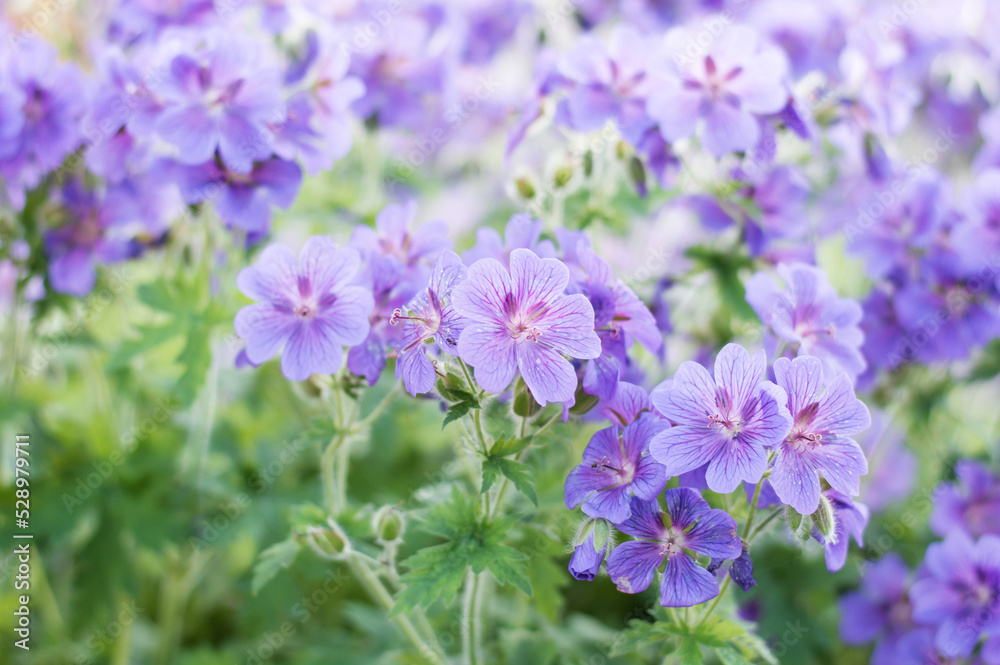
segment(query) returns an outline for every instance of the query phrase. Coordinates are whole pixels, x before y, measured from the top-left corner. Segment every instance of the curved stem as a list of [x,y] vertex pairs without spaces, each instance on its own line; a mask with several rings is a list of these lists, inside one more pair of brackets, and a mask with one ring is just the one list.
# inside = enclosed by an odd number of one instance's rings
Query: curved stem
[[752,541],[761,532],[779,515],[785,510],[782,506],[773,511],[761,522],[757,526],[753,531],[748,539],[748,542]]
[[332,516],[338,514],[340,507],[337,503],[339,499],[339,493],[337,489],[336,453],[340,446],[342,434],[338,433],[331,440],[321,455],[320,464],[323,485],[325,505]]
[[[393,599],[376,575],[371,570],[364,561],[356,556],[350,556],[346,561],[355,576],[366,590],[379,605],[387,611],[393,607]],[[402,633],[424,658],[435,665],[447,665],[447,660],[439,650],[425,641],[408,617],[401,615],[396,615],[392,619]]]

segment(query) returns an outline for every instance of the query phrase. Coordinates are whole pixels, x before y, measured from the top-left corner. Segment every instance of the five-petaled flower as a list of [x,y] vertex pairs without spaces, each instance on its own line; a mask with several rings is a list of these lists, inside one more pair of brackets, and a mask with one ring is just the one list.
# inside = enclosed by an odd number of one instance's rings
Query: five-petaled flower
[[713,378],[705,368],[692,361],[683,362],[674,377],[658,386],[651,395],[653,405],[665,418],[677,424],[655,436],[650,444],[650,452],[666,469],[669,477],[707,466],[705,477],[709,488],[720,493],[730,493],[742,482],[757,483],[764,474],[767,464],[767,449],[783,440],[791,428],[791,417],[785,406],[786,396],[781,388],[764,379],[766,363],[762,350],[752,357],[738,344],[728,344],[718,354]]
[[850,379],[842,373],[823,391],[823,366],[819,360],[809,355],[793,359],[779,358],[774,365],[775,378],[788,397],[787,406],[793,417],[792,431],[776,449],[770,481],[779,498],[801,514],[812,514],[818,507],[821,493],[820,476],[834,489],[844,494],[857,496],[859,492],[859,478],[869,470],[866,458],[858,443],[849,437],[869,427],[871,420],[867,407],[856,398]]
[[246,356],[254,364],[262,363],[282,350],[281,365],[284,375],[291,380],[304,380],[315,373],[336,373],[343,363],[343,347],[362,343],[369,331],[368,315],[374,307],[373,295],[368,290],[351,284],[360,263],[359,253],[349,248],[337,248],[330,238],[315,235],[306,242],[297,261],[291,250],[281,245],[273,245],[265,249],[256,265],[241,270],[237,282],[242,293],[259,302],[240,309],[236,317],[235,326],[238,335],[247,340]]
[[601,352],[600,340],[594,331],[594,313],[590,302],[582,294],[564,295],[570,276],[567,267],[557,259],[543,259],[527,249],[515,249],[510,256],[510,272],[497,259],[482,258],[470,266],[467,280],[454,289],[455,309],[470,321],[459,338],[458,349],[461,358],[474,366],[476,379],[482,388],[492,393],[499,393],[506,389],[519,371],[535,400],[543,406],[549,402],[566,402],[572,400],[577,386],[576,374],[568,358],[595,359]]
[[625,522],[614,525],[621,531],[638,539],[620,544],[607,559],[607,571],[621,592],[638,593],[645,590],[652,583],[655,571],[666,561],[660,592],[660,604],[667,607],[688,607],[707,601],[719,594],[719,583],[715,576],[699,565],[685,549],[713,558],[734,559],[743,552],[735,520],[723,510],[712,509],[695,489],[679,488],[665,491],[666,513],[661,511],[656,501],[632,500],[631,516]]

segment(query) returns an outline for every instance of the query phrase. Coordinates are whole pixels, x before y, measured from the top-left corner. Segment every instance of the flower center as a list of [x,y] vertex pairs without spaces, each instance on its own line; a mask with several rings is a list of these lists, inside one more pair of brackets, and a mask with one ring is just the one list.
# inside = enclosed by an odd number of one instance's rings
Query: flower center
[[293,311],[294,311],[297,316],[304,320],[314,318],[315,314],[315,309],[307,304],[301,304],[295,307]]
[[519,341],[523,339],[527,339],[533,342],[538,342],[542,334],[538,327],[530,325],[523,321],[515,321],[509,322],[508,327],[509,334],[512,338]]
[[710,428],[717,427],[731,439],[735,439],[742,431],[742,425],[746,422],[744,418],[736,422],[732,417],[724,417],[719,414],[710,415],[708,427]]
[[682,553],[684,541],[683,532],[676,530],[673,526],[666,531],[660,542],[659,554],[669,559],[677,555]]

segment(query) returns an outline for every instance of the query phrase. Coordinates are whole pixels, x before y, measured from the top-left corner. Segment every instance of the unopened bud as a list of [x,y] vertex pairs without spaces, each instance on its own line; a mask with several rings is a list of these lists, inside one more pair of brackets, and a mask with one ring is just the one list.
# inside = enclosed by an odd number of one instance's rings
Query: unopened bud
[[818,509],[812,516],[813,523],[817,530],[826,540],[828,544],[832,544],[836,543],[836,517],[832,505],[825,495],[821,495]]
[[[785,508],[785,520],[786,524],[792,533],[797,537],[801,539],[801,531],[803,527],[803,516],[790,506],[786,505]],[[805,525],[808,526],[808,521]]]
[[390,505],[386,505],[381,508],[374,514],[372,523],[376,536],[376,540],[379,544],[386,545],[395,545],[401,543],[405,529],[405,516],[397,507]]
[[321,558],[332,560],[341,560],[352,551],[347,537],[337,524],[331,521],[328,528],[312,526],[307,528],[305,534],[307,544]]
[[541,407],[531,394],[523,379],[519,379],[515,388],[515,394],[513,404],[513,410],[516,415],[522,417],[532,417],[541,410]]
[[530,200],[535,197],[535,188],[527,179],[522,177],[515,180],[515,185],[518,193],[522,198]]
[[560,167],[555,173],[554,178],[554,186],[558,189],[563,187],[569,183],[573,175],[573,169],[568,166]]

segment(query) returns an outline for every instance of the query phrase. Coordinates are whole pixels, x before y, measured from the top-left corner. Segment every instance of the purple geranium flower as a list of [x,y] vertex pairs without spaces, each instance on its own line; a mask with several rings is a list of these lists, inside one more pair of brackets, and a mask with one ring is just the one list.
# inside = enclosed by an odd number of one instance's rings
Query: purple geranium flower
[[497,260],[489,258],[479,260],[470,267],[468,280],[455,289],[455,308],[470,321],[461,335],[458,346],[460,357],[474,366],[476,379],[485,390],[494,393],[503,392],[519,371],[536,401],[543,406],[549,402],[566,402],[573,399],[577,382],[573,366],[566,358],[591,359],[601,354],[600,341],[594,330],[594,310],[584,295],[564,295],[569,279],[569,269],[557,259],[543,259],[527,249],[515,249],[510,256],[510,272]]
[[403,331],[400,327],[391,325],[394,312],[403,307],[415,297],[419,289],[416,280],[411,279],[408,271],[398,259],[378,253],[371,253],[363,257],[362,269],[355,281],[374,294],[375,306],[370,315],[370,332],[364,342],[352,348],[348,355],[348,368],[352,374],[365,377],[369,385],[375,385],[384,367],[391,351],[399,348],[403,337]]
[[911,616],[911,607],[907,594],[909,570],[904,561],[896,554],[890,552],[867,568],[863,576],[860,589],[846,594],[839,601],[841,613],[840,635],[844,643],[858,645],[878,640],[871,659],[871,665],[894,665],[898,662],[897,651],[900,638],[913,627]]
[[985,466],[973,460],[960,460],[955,466],[955,473],[959,484],[945,484],[938,487],[934,495],[934,505],[930,518],[930,528],[939,535],[944,536],[954,530],[958,530],[972,537],[988,534],[1000,535],[1000,478]]
[[534,219],[528,214],[520,213],[514,215],[508,220],[503,239],[496,230],[489,227],[480,227],[476,233],[476,244],[464,253],[462,258],[469,265],[483,258],[492,258],[508,266],[511,252],[517,248],[529,249],[541,258],[553,258],[557,256],[555,245],[548,239],[540,239],[543,228],[543,221]]
[[850,537],[853,537],[859,546],[863,546],[863,534],[868,523],[870,514],[868,508],[864,504],[855,502],[848,496],[829,488],[822,494],[830,502],[834,518],[833,529],[832,533],[825,537],[814,527],[811,535],[818,542],[823,545],[825,552],[825,561],[829,572],[835,572],[841,569],[846,561]]
[[251,172],[254,162],[268,158],[272,153],[272,134],[267,124],[282,122],[286,115],[280,71],[260,55],[267,52],[246,37],[212,31],[207,37],[208,46],[201,53],[177,55],[170,63],[168,75],[163,84],[164,107],[157,124],[157,132],[166,141],[177,148],[177,160],[192,165],[208,162],[218,150],[222,161],[230,171],[243,174]]
[[647,103],[648,114],[657,121],[664,139],[671,142],[690,136],[697,130],[703,145],[708,152],[718,157],[730,152],[748,150],[757,144],[761,132],[757,115],[776,113],[786,106],[790,94],[784,82],[788,67],[787,59],[781,50],[760,40],[754,30],[745,26],[733,26],[727,30],[726,39],[715,39],[703,54],[693,58],[686,53],[690,44],[699,38],[697,30],[680,28],[669,31],[665,37],[666,59]]
[[785,438],[791,428],[791,418],[785,406],[787,399],[784,391],[764,378],[766,360],[762,350],[751,358],[744,348],[736,344],[728,344],[717,355],[714,379],[704,367],[692,361],[683,362],[672,380],[663,383],[654,390],[651,397],[654,406],[667,419],[678,424],[656,436],[650,444],[650,451],[654,458],[665,466],[667,475],[672,476],[694,470],[707,464],[706,481],[709,488],[720,493],[732,492],[742,481],[757,483],[765,472],[767,463],[766,448],[776,445]]
[[301,381],[316,373],[332,374],[338,371],[343,362],[343,347],[362,343],[369,331],[368,314],[375,305],[371,292],[350,284],[361,262],[358,253],[350,248],[337,248],[330,238],[314,235],[304,244],[298,262],[291,250],[281,245],[273,245],[264,250],[256,264],[241,271],[237,280],[240,290],[250,298],[260,302],[242,308],[236,316],[235,327],[238,335],[247,341],[246,354],[249,361],[258,365],[282,351],[281,365],[284,375],[291,380]]
[[60,62],[57,50],[43,38],[18,39],[11,34],[7,52],[0,54],[0,134],[0,189],[5,190],[14,208],[19,209],[25,205],[25,191],[36,187],[48,172],[58,167],[67,155],[81,143],[80,120],[85,110],[86,98],[82,74],[75,64]]
[[294,201],[302,182],[302,171],[296,163],[276,158],[255,163],[249,173],[238,173],[227,169],[217,161],[210,161],[198,166],[174,165],[174,172],[186,203],[193,204],[211,200],[220,218],[229,228],[239,228],[246,232],[249,241],[255,242],[268,232],[274,207],[287,209]]
[[823,390],[823,367],[819,360],[809,355],[793,359],[779,358],[773,367],[777,383],[788,395],[787,406],[793,418],[792,430],[782,443],[776,447],[770,481],[779,498],[802,515],[812,514],[818,508],[821,490],[820,477],[839,492],[853,496],[859,494],[859,477],[868,473],[868,465],[863,452],[857,442],[849,437],[868,428],[871,422],[867,407],[856,398],[849,378],[843,373]]
[[651,438],[666,427],[665,423],[652,414],[646,413],[623,429],[614,424],[594,434],[583,453],[583,462],[571,471],[565,485],[565,504],[570,509],[582,503],[584,512],[593,517],[602,517],[620,523],[629,517],[631,496],[648,501],[654,500],[666,486],[667,478],[663,467],[651,458],[648,451],[648,445]]
[[639,386],[626,382],[620,382],[612,398],[607,400],[602,400],[599,406],[601,414],[611,422],[624,427],[636,421],[643,412],[650,411],[652,406],[647,392]]
[[444,250],[440,254],[433,270],[428,287],[406,305],[406,316],[398,308],[393,314],[390,324],[403,321],[402,341],[396,364],[396,376],[413,396],[428,392],[434,386],[435,374],[434,365],[427,355],[428,341],[434,340],[439,350],[457,356],[457,345],[465,323],[455,310],[452,301],[452,292],[455,286],[466,278],[467,270],[457,255],[449,250]]
[[663,345],[663,339],[652,314],[648,308],[625,283],[615,277],[609,265],[588,247],[583,239],[578,241],[575,251],[580,277],[572,287],[587,296],[595,312],[595,329],[602,343],[602,354],[586,365],[582,384],[586,393],[605,399],[613,398],[627,361],[626,353],[636,340],[653,354],[659,354]]
[[935,645],[939,652],[948,657],[968,657],[982,634],[1000,630],[1000,537],[991,534],[981,537],[976,543],[965,533],[954,531],[942,542],[930,545],[926,554],[924,570],[927,574],[914,582],[910,595],[913,602],[913,617],[917,622],[936,626]]
[[627,521],[615,525],[618,530],[638,538],[615,547],[607,562],[608,572],[620,591],[627,593],[641,593],[652,583],[655,571],[666,561],[660,592],[660,604],[667,607],[686,607],[701,604],[719,595],[719,584],[715,576],[700,566],[686,550],[714,558],[733,559],[741,555],[742,547],[735,520],[723,510],[712,509],[696,490],[688,488],[678,488],[665,491],[666,512],[662,512],[655,501],[632,500],[631,515]]
[[61,199],[69,218],[65,225],[48,232],[45,237],[46,252],[49,256],[49,280],[54,291],[80,297],[87,295],[94,287],[96,280],[96,265],[114,263],[138,254],[140,247],[134,243],[128,225],[140,218],[141,202],[124,186],[113,187],[102,195],[84,188],[79,181],[72,180],[63,188]]
[[417,206],[416,201],[412,200],[403,205],[391,204],[384,207],[376,216],[375,228],[364,225],[355,226],[350,245],[356,248],[365,256],[380,254],[394,259],[407,268],[411,268],[419,264],[431,265],[441,250],[450,248],[452,243],[448,237],[446,224],[441,221],[434,221],[423,224],[417,230],[411,229]]
[[831,380],[841,372],[846,372],[853,381],[866,367],[860,349],[864,337],[858,326],[862,316],[862,309],[857,302],[837,295],[821,269],[804,264],[778,264],[777,271],[786,285],[782,290],[769,274],[756,273],[746,282],[746,299],[777,340],[769,340],[769,345],[790,344],[796,355],[812,355],[822,360],[827,380]]

